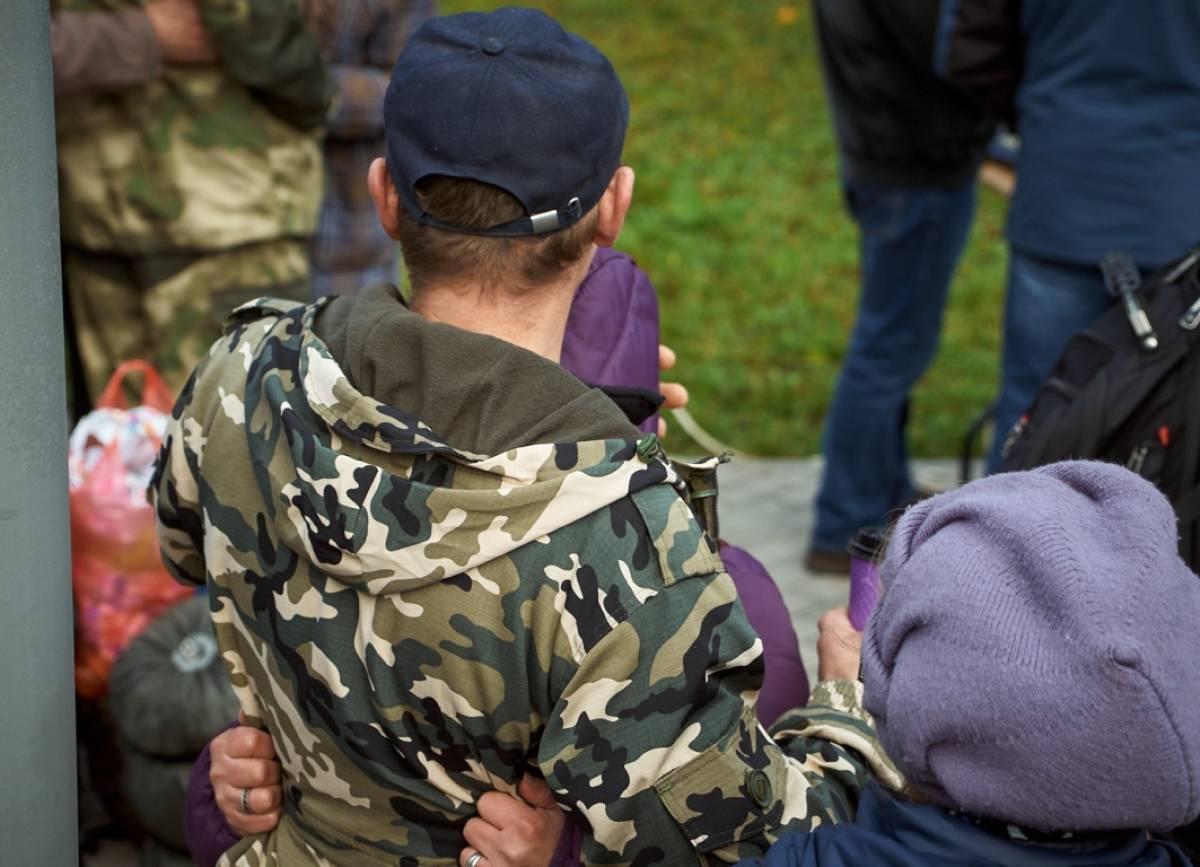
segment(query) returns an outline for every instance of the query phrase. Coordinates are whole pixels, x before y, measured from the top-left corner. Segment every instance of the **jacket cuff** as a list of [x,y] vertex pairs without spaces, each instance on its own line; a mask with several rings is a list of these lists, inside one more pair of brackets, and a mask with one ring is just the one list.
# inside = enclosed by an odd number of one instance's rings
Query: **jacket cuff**
[[843,678],[833,678],[820,681],[815,685],[810,695],[809,705],[823,705],[853,716],[873,726],[873,721],[862,705],[863,685],[860,681]]
[[[875,732],[873,719],[863,706],[863,686],[860,681],[838,678],[820,681],[813,689],[807,707],[799,711],[785,714],[771,729],[772,734],[778,741],[797,736],[822,739],[855,751],[862,757],[877,780],[886,786],[896,790],[903,790],[906,781],[886,753]],[[847,724],[846,717],[852,718],[857,724]]]

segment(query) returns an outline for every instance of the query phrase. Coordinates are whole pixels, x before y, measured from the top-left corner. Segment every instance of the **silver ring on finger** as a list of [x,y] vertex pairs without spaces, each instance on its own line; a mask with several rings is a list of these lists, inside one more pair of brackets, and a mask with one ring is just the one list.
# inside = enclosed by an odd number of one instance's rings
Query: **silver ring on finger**
[[254,815],[252,808],[250,807],[249,798],[250,789],[247,787],[243,787],[240,798],[240,806],[241,812],[247,815]]
[[483,860],[484,856],[481,852],[476,851],[469,856],[466,862],[466,867],[476,867]]

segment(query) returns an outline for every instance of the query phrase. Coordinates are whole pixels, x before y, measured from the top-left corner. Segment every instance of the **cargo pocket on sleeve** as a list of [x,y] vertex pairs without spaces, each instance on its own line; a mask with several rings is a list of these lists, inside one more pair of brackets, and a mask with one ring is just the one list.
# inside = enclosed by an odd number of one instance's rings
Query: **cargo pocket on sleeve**
[[706,853],[738,841],[751,840],[768,828],[778,826],[782,820],[787,767],[783,751],[764,733],[752,708],[745,710],[734,733],[712,745],[697,757],[663,777],[655,786],[661,801],[699,853]]

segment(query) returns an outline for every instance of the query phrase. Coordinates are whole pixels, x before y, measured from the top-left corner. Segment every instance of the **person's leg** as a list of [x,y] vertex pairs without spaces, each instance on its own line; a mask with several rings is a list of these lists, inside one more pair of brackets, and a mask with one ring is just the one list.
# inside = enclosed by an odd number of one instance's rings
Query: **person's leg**
[[98,254],[66,246],[63,253],[63,270],[74,324],[77,347],[85,381],[79,387],[85,387],[92,404],[98,398],[118,364],[132,358],[152,358],[154,341],[142,307],[141,291],[135,276],[135,260],[117,255]]
[[1003,445],[1013,427],[1032,402],[1040,385],[1050,372],[1071,336],[1098,318],[1112,303],[1099,268],[1058,263],[1010,250],[1009,274],[1006,298],[1001,387],[997,405],[993,441],[988,463],[988,472],[1000,471],[1003,461]]
[[237,306],[264,295],[307,303],[310,298],[308,246],[301,240],[283,239],[247,245],[230,250],[188,256],[186,261],[174,256],[157,257],[144,263],[142,278],[147,288],[144,299],[146,314],[154,330],[154,362],[171,388],[177,391],[183,386],[195,365],[219,336],[224,318]]
[[[822,441],[825,467],[817,502],[812,554],[842,554],[858,528],[879,523],[891,509],[911,498],[914,492],[908,475],[905,428],[910,390],[927,367],[936,350],[947,291],[967,237],[975,205],[975,183],[949,189],[910,189],[848,183],[847,200],[861,231],[861,294],[856,324],[827,418]],[[810,556],[810,566],[823,559],[838,559]]]

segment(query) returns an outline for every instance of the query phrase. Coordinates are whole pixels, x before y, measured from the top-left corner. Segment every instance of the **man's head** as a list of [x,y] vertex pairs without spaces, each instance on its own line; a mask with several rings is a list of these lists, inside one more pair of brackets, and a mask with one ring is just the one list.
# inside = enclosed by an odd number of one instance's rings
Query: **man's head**
[[1200,801],[1200,582],[1177,554],[1176,518],[1166,498],[1145,480],[1119,466],[1094,462],[1063,462],[1028,472],[995,475],[911,506],[894,529],[880,573],[885,592],[864,636],[861,661],[865,708],[873,714],[881,742],[911,786],[931,801],[976,815],[1049,831],[1167,830],[1196,818]]
[[632,196],[632,171],[618,167],[629,113],[625,91],[607,59],[586,41],[569,33],[544,14],[532,10],[504,9],[490,14],[472,13],[433,19],[419,29],[398,60],[384,101],[387,159],[373,164],[368,182],[385,230],[400,241],[415,289],[440,281],[480,283],[498,289],[523,290],[550,282],[591,253],[592,244],[614,242]]

